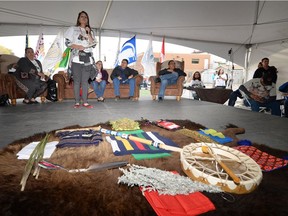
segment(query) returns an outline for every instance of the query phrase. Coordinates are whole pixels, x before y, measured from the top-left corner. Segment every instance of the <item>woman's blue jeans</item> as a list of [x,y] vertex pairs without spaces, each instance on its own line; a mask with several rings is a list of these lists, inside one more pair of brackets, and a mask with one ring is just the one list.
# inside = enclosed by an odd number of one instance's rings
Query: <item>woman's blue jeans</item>
[[92,84],[94,91],[97,97],[98,98],[103,97],[105,89],[106,89],[106,81],[104,80],[100,81],[102,82],[93,81]]

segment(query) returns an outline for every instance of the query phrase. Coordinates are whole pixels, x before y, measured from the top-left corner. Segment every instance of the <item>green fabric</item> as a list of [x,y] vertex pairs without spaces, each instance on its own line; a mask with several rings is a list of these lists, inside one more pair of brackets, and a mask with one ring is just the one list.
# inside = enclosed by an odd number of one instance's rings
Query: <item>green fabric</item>
[[[132,154],[133,157],[137,160],[150,159],[166,157],[171,156],[171,154],[169,153],[157,153],[155,154]],[[125,134],[137,134],[137,137],[142,138],[146,138],[140,133],[144,132],[144,131],[140,129],[141,130],[137,130],[121,131],[117,131]],[[152,149],[156,149],[157,148],[153,146],[149,146],[151,150]]]
[[157,153],[155,154],[132,154],[133,157],[137,160],[150,159],[159,158],[171,156],[171,154],[167,153]]

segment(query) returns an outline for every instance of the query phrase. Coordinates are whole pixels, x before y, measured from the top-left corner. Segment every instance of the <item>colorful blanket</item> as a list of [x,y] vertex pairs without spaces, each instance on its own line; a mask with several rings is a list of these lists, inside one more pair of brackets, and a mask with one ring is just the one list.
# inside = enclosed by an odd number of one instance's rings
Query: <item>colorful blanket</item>
[[[118,136],[107,136],[106,139],[111,145],[114,155],[120,156],[118,155],[137,154],[141,154],[145,153],[146,154],[167,153],[171,151],[169,151],[157,148],[156,147],[145,144],[139,142],[126,139],[122,138]],[[155,132],[143,132],[139,133],[131,134],[131,135],[146,139],[155,142],[164,143],[167,145],[178,147],[178,145],[171,140],[162,136]]]
[[285,166],[288,164],[288,160],[281,159],[271,155],[265,152],[260,151],[260,150],[255,147],[251,146],[238,146],[234,148],[248,155],[249,156],[261,167],[262,171],[266,171],[266,172],[275,170]]

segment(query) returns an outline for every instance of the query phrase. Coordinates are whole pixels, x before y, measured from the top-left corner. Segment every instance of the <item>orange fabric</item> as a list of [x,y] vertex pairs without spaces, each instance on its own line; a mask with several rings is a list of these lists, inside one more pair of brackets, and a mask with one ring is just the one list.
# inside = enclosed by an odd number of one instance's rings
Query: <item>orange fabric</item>
[[145,197],[152,207],[156,213],[160,216],[181,216],[188,215],[190,216],[202,214],[209,211],[215,210],[214,204],[205,196],[199,192],[192,193],[188,195],[174,195],[176,196],[168,195],[159,195],[157,191],[145,191],[144,194]]

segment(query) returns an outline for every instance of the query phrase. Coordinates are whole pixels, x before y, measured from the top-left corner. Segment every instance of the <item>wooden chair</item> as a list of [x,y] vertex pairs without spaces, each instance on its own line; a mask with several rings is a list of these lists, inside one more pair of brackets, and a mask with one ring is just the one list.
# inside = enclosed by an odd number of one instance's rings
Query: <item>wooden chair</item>
[[[168,62],[170,61],[166,61],[162,63],[158,62],[156,64],[156,76],[151,76],[150,75],[149,80],[151,83],[150,91],[152,96],[152,99],[155,101],[160,89],[160,83],[156,83],[155,80],[158,76],[159,78],[159,71],[168,67]],[[165,92],[165,96],[176,96],[176,100],[180,102],[183,91],[183,85],[185,78],[184,76],[180,76],[178,79],[176,84],[170,85],[167,86]],[[184,61],[180,61],[174,60],[176,64],[176,68],[179,68],[184,71]]]

